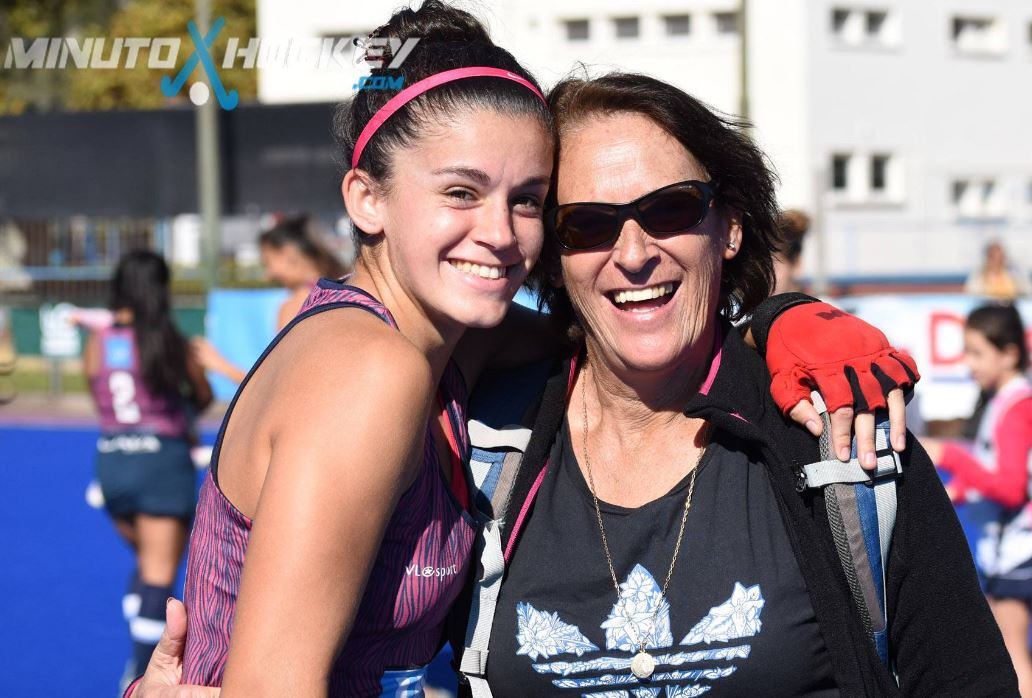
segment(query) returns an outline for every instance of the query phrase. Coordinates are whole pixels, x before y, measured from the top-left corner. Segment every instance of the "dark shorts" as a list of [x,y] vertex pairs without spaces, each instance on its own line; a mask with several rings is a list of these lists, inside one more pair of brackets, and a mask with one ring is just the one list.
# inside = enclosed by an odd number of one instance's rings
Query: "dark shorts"
[[1032,560],[1029,560],[1016,568],[1004,574],[991,576],[987,576],[983,585],[985,594],[990,597],[1000,599],[1017,599],[1032,602]]
[[189,446],[185,440],[160,437],[151,435],[124,434],[115,436],[103,436],[99,438],[96,460],[96,473],[105,501],[105,508],[112,517],[125,517],[140,513],[189,519],[193,516],[196,504],[196,479]]

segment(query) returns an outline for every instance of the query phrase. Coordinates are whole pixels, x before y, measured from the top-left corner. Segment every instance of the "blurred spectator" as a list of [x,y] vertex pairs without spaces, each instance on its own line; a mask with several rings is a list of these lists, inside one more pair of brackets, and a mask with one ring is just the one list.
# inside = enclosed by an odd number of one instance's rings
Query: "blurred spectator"
[[0,223],[0,291],[14,291],[28,289],[32,284],[31,278],[22,266],[28,250],[26,238],[20,229],[12,223]]
[[[276,327],[279,332],[298,312],[319,278],[339,279],[346,271],[343,264],[324,242],[313,218],[307,215],[283,219],[259,236],[259,249],[267,278],[288,290],[289,294],[279,308]],[[225,376],[235,383],[241,382],[246,375],[247,371],[231,363],[205,338],[195,338],[192,343],[196,358],[205,369]]]
[[983,296],[999,300],[1012,300],[1032,293],[1032,288],[1027,273],[1008,261],[1006,252],[1000,242],[994,241],[986,246],[983,265],[970,275],[965,285],[965,293]]
[[776,280],[774,294],[802,290],[798,280],[804,238],[810,226],[810,217],[804,212],[794,209],[790,209],[782,212],[778,220],[780,239],[774,257]]
[[14,400],[16,393],[12,376],[15,367],[16,357],[10,323],[10,314],[7,308],[0,307],[0,406]]

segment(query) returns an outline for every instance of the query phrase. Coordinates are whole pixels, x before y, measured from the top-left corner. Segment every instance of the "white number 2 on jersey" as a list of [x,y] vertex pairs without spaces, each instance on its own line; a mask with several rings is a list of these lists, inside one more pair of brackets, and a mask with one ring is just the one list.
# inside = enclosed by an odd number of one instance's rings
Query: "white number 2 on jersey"
[[112,394],[114,414],[117,421],[124,424],[134,424],[139,422],[141,418],[139,405],[135,402],[136,392],[135,382],[132,375],[125,371],[113,371],[109,377],[109,388]]

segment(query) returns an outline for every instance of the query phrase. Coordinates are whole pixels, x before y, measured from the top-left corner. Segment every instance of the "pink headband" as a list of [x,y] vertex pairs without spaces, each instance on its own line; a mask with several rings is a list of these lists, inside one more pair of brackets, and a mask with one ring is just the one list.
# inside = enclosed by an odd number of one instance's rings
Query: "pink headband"
[[392,98],[380,109],[373,116],[363,129],[357,140],[352,160],[352,168],[357,168],[362,153],[368,142],[383,123],[407,103],[426,91],[443,84],[457,80],[475,77],[496,77],[510,80],[526,87],[547,105],[546,100],[537,87],[523,77],[506,70],[489,67],[465,67],[441,72],[419,81],[404,89]]

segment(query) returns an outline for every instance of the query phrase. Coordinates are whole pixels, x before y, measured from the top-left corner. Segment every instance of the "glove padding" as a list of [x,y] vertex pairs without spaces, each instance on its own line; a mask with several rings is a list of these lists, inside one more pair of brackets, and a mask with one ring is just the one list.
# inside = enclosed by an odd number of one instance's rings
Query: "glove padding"
[[879,329],[826,303],[818,302],[794,306],[778,315],[769,331],[766,352],[766,361],[772,377],[771,394],[785,416],[802,400],[809,400],[812,389],[820,391],[829,412],[851,405],[856,411],[870,411],[887,406],[887,394],[895,388],[910,389],[920,378],[915,362],[905,351],[894,349]]

